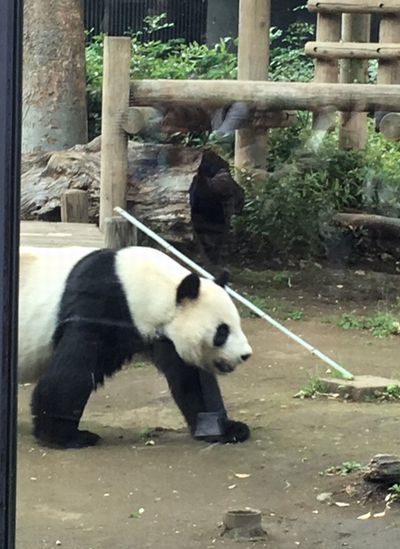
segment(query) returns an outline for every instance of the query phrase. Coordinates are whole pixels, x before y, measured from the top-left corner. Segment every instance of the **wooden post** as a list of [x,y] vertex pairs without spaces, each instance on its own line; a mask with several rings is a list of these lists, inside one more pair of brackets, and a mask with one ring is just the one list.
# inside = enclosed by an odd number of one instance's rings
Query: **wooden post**
[[[346,112],[341,114],[341,123],[339,133],[339,145],[344,149],[361,149],[365,148],[368,138],[368,128],[367,113]],[[365,43],[370,41],[371,16],[367,14],[343,14],[342,19],[342,41],[347,42]],[[342,59],[340,65],[340,83],[366,83],[368,79],[368,61],[357,59]]]
[[[239,27],[238,68],[238,80],[266,80],[268,71],[269,55],[269,40],[271,5],[271,0],[240,0]],[[266,132],[256,133],[251,129],[244,129],[236,132],[235,163],[236,170],[247,169],[266,170],[267,142]]]
[[[326,14],[318,13],[317,17],[316,38],[317,42],[337,42],[340,40],[341,28],[341,16],[338,14]],[[337,59],[315,59],[315,65],[314,82],[319,83],[338,83],[338,63]],[[325,110],[314,113],[313,124],[314,129],[324,131],[335,127],[336,111],[333,105]]]
[[[395,42],[395,43],[400,41],[400,14],[385,14],[381,19],[379,33],[379,42],[382,43]],[[400,84],[400,59],[387,59],[379,61],[378,74],[377,80],[379,84]]]
[[112,217],[114,208],[118,206],[126,208],[127,168],[127,136],[120,124],[122,115],[129,105],[129,82],[131,51],[131,40],[127,37],[112,37],[106,36],[104,42],[104,59],[103,82],[102,111],[101,169],[100,188],[100,229],[103,229],[105,217]]
[[121,217],[115,216],[110,218],[106,218],[104,221],[105,247],[116,250],[129,246],[137,245],[137,229],[127,220]]
[[89,223],[88,202],[88,195],[87,191],[76,189],[70,189],[65,191],[61,198],[61,222],[84,223]]

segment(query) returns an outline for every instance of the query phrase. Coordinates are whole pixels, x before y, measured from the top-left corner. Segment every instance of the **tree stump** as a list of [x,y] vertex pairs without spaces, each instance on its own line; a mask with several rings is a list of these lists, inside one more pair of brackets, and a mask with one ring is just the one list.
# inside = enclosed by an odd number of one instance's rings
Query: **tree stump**
[[115,250],[118,250],[125,247],[132,246],[137,244],[137,229],[127,220],[120,217],[113,217],[104,219],[105,247]]
[[400,483],[400,458],[394,455],[388,454],[378,454],[373,457],[365,468],[363,473],[363,477],[366,481],[388,485]]
[[89,223],[89,211],[88,194],[86,191],[77,189],[70,189],[65,191],[61,197],[61,222],[84,223]]

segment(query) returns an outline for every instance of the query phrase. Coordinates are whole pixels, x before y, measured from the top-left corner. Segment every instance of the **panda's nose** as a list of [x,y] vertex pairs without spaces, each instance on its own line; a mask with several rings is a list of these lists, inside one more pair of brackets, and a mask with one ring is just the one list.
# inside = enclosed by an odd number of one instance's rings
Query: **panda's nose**
[[247,353],[249,354],[245,354],[241,355],[241,359],[243,362],[249,359],[251,355],[251,353]]

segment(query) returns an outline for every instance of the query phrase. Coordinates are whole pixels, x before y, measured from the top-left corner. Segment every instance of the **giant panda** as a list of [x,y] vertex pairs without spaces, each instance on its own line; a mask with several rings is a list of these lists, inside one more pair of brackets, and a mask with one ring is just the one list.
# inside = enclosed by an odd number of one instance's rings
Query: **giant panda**
[[194,437],[202,438],[199,419],[217,413],[220,430],[214,440],[225,442],[242,442],[250,436],[247,424],[228,419],[215,374],[227,374],[250,357],[252,350],[242,330],[238,311],[223,287],[227,283],[225,275],[215,281],[199,278],[162,252],[146,247],[128,247],[118,251],[74,247],[56,248],[21,247],[20,253],[19,341],[18,368],[19,382],[37,382],[33,392],[31,404],[35,437],[43,444],[64,448],[79,448],[96,444],[100,437],[94,433],[78,429],[82,414],[91,393],[136,353],[149,350],[157,367],[166,377],[172,394]]

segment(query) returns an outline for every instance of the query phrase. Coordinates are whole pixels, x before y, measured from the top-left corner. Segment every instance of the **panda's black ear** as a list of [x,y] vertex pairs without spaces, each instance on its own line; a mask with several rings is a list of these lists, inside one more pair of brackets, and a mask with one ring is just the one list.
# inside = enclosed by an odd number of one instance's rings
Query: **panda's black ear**
[[193,273],[185,277],[181,282],[178,287],[176,300],[179,305],[184,299],[189,299],[193,300],[198,298],[199,294],[200,286],[200,280],[199,276]]
[[218,285],[224,288],[229,281],[230,279],[230,274],[229,270],[225,269],[224,269],[215,277],[214,282]]

